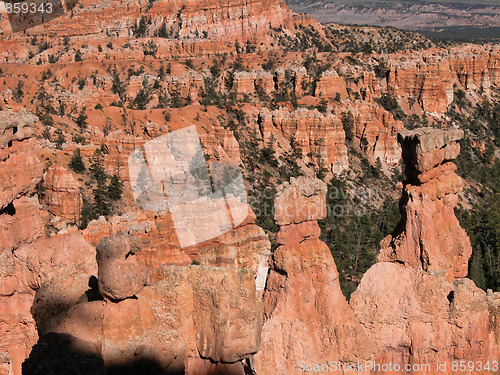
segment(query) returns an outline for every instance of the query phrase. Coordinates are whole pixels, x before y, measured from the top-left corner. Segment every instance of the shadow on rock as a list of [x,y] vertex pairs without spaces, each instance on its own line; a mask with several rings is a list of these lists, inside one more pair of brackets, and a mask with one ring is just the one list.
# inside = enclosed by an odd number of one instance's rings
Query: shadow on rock
[[114,365],[107,368],[101,356],[97,353],[97,349],[93,347],[87,342],[79,340],[69,334],[49,333],[38,340],[38,343],[34,346],[30,355],[25,361],[22,366],[22,375],[29,375],[104,375],[180,375],[185,373],[182,371],[172,371],[162,368],[161,365],[152,359],[141,358],[134,362],[120,365]]
[[22,375],[58,375],[62,374],[71,375],[86,375],[90,374],[101,375],[106,375],[106,370],[102,358],[92,350],[83,342],[76,339],[68,334],[50,333],[39,339],[38,343],[34,346],[29,356],[22,365]]

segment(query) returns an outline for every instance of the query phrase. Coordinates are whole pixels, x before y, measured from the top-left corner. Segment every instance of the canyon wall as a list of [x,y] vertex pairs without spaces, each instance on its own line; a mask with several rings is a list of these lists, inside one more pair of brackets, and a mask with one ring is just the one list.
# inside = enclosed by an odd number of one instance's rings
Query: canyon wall
[[348,168],[347,148],[345,142],[345,135],[339,117],[331,115],[324,115],[316,110],[312,111],[304,109],[291,112],[285,109],[270,111],[264,108],[259,114],[258,122],[263,142],[271,147],[281,149],[275,145],[288,145],[298,154],[297,159],[305,163],[314,165],[319,169],[323,168],[334,173],[339,174]]
[[481,95],[489,95],[491,87],[500,85],[500,49],[496,46],[466,46],[459,48],[455,47],[448,50],[440,49],[431,49],[409,55],[405,54],[393,54],[388,60],[390,68],[387,79],[387,86],[389,90],[399,97],[410,107],[416,102],[424,110],[436,115],[444,114],[453,100],[453,92],[458,88],[476,96]]
[[17,113],[6,110],[0,112],[0,185],[1,189],[0,208],[0,257],[2,258],[0,283],[0,338],[0,349],[2,361],[0,368],[5,374],[21,374],[21,363],[29,356],[31,349],[38,339],[37,327],[30,311],[36,290],[45,282],[62,273],[72,276],[96,272],[95,251],[79,234],[62,235],[48,239],[44,238],[48,216],[44,208],[40,205],[37,193],[37,186],[42,181],[43,166],[34,153],[33,134],[36,117],[24,111]]
[[[447,373],[452,374],[452,360],[494,361],[500,350],[500,294],[478,289],[466,276],[472,244],[453,213],[463,184],[452,161],[458,156],[463,132],[453,128],[446,115],[457,90],[463,90],[475,102],[489,97],[500,82],[499,46],[464,46],[389,54],[341,54],[287,49],[286,44],[305,24],[323,36],[320,24],[306,16],[293,15],[282,0],[246,1],[83,1],[66,15],[22,33],[6,33],[0,43],[0,107],[9,108],[0,112],[0,374],[36,373],[41,368],[64,374],[70,369],[83,374],[147,370],[191,374],[294,374],[300,362],[313,364],[334,361],[350,365],[366,361],[403,364],[448,363]],[[189,247],[181,247],[170,213],[139,211],[128,187],[114,215],[93,219],[84,230],[78,229],[82,187],[90,195],[94,186],[67,169],[70,156],[78,147],[88,164],[97,149],[104,149],[104,169],[128,184],[127,156],[147,141],[195,124],[207,160],[243,165],[246,146],[259,157],[266,146],[275,151],[278,167],[286,166],[282,159],[291,156],[301,173],[332,176],[354,171],[365,157],[374,166],[380,160],[384,173],[403,159],[407,169],[400,203],[402,219],[392,235],[382,241],[378,262],[367,271],[349,303],[340,290],[339,275],[331,250],[320,238],[319,221],[326,216],[326,183],[311,177],[294,178],[278,187],[273,216],[280,230],[274,237],[259,227],[250,206],[244,222],[220,236]],[[405,113],[444,121],[448,131],[425,128],[407,132],[397,114],[382,101],[389,92]],[[64,143],[56,147],[56,129],[63,131]],[[255,169],[265,175],[269,159]],[[201,232],[213,224],[208,219],[197,228]],[[80,113],[88,115],[86,124],[77,124]],[[23,109],[40,112],[40,120]],[[47,34],[70,37],[49,39]]]
[[[476,287],[473,281],[464,277],[468,274],[468,261],[472,252],[469,238],[459,224],[454,212],[458,194],[462,188],[462,180],[455,174],[456,166],[450,161],[457,157],[460,151],[459,141],[464,135],[459,129],[440,130],[429,128],[420,128],[412,131],[405,130],[399,133],[406,169],[406,178],[400,203],[402,218],[394,233],[383,240],[377,263],[365,273],[357,290],[352,294],[350,303],[356,316],[366,329],[367,334],[381,350],[377,357],[377,362],[390,363],[428,364],[447,363],[446,373],[451,374],[457,372],[450,366],[457,360],[486,362],[496,361],[499,350],[499,329],[498,320],[500,293],[486,292]],[[482,373],[479,368],[465,370],[470,374]],[[434,373],[435,369],[429,369],[426,373]]]
[[[157,41],[161,43],[160,53],[200,53],[212,51],[224,52],[234,47],[234,42],[238,41],[242,45],[248,42],[255,44],[259,39],[265,38],[271,28],[286,24],[292,20],[292,13],[282,0],[251,1],[233,0],[222,2],[192,0],[179,3],[166,0],[114,1],[104,3],[96,0],[81,0],[79,4],[63,15],[38,26],[30,28],[30,33],[35,34],[51,33],[82,38],[117,38],[135,36],[163,37]],[[4,32],[11,31],[7,24],[3,24]],[[30,27],[28,22],[23,27]]]

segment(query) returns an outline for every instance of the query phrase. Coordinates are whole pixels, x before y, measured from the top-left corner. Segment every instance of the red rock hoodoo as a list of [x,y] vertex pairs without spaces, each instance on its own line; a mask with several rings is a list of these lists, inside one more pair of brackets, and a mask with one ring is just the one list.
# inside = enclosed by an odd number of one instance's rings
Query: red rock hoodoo
[[429,128],[420,128],[416,130],[400,132],[399,139],[403,149],[403,158],[406,164],[406,178],[401,204],[403,217],[398,229],[399,233],[384,239],[379,257],[379,261],[395,261],[428,271],[444,270],[449,280],[466,276],[468,272],[468,260],[472,253],[472,248],[467,234],[460,226],[454,212],[458,199],[457,193],[462,190],[462,179],[455,173],[456,167],[451,161],[457,157],[460,151],[459,141],[463,136],[463,131],[454,129],[445,131]]
[[262,342],[261,349],[255,357],[257,374],[296,374],[299,361],[310,363],[326,363],[330,361],[355,362],[369,359],[371,355],[370,339],[365,336],[361,325],[357,322],[351,309],[341,291],[336,267],[328,246],[319,239],[320,231],[317,220],[326,217],[326,183],[313,178],[300,177],[282,185],[277,192],[275,221],[281,226],[277,238],[280,246],[273,252],[268,280],[264,297],[264,322],[262,330]]
[[[499,328],[498,321],[500,293],[485,292],[474,285],[470,279],[464,278],[468,272],[468,260],[471,254],[470,240],[459,224],[453,210],[457,202],[457,194],[462,187],[461,179],[455,173],[456,167],[451,161],[458,156],[460,149],[458,142],[463,136],[463,132],[455,129],[445,130],[422,128],[411,131],[401,131],[399,137],[406,166],[406,179],[401,203],[402,219],[394,235],[382,240],[379,261],[366,272],[357,290],[352,294],[350,303],[357,317],[379,350],[373,361],[380,363],[416,364],[419,370],[412,373],[435,374],[435,367],[424,370],[418,365],[445,363],[447,367],[442,373],[451,374],[457,372],[451,368],[453,361],[496,361],[499,351]],[[476,374],[477,370],[468,369],[463,373]]]

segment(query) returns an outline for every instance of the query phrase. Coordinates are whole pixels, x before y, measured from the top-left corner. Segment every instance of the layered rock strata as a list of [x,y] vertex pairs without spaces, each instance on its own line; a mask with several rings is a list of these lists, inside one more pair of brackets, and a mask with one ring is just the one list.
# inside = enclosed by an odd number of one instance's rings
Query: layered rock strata
[[443,115],[454,99],[454,84],[468,93],[476,95],[480,94],[489,95],[492,86],[497,86],[500,82],[500,49],[495,46],[480,47],[471,45],[452,49],[446,51],[441,49],[431,49],[409,55],[402,53],[389,55],[390,68],[387,79],[387,86],[398,97],[410,99],[424,110],[437,115]]
[[0,350],[1,366],[10,370],[9,374],[21,374],[21,363],[29,354],[38,337],[37,328],[30,311],[35,291],[47,281],[62,273],[76,274],[96,272],[95,250],[78,234],[59,236],[49,239],[43,239],[47,217],[43,212],[37,194],[37,186],[42,180],[43,173],[42,164],[34,154],[34,147],[30,138],[33,134],[36,117],[23,111],[17,113],[8,110],[0,112],[0,290]]
[[44,176],[43,187],[46,189],[44,193],[44,200],[48,207],[48,211],[53,215],[61,217],[71,223],[78,223],[79,221],[82,204],[82,199],[80,193],[80,185],[75,179],[72,173],[63,167],[50,167]]
[[443,130],[428,128],[420,128],[416,130],[400,132],[398,139],[403,149],[403,159],[406,165],[406,178],[401,205],[402,219],[394,235],[384,239],[379,257],[379,261],[395,261],[430,272],[444,270],[449,280],[466,276],[468,272],[468,261],[472,251],[470,240],[465,231],[460,226],[454,212],[458,199],[458,194],[462,189],[462,179],[455,173],[456,167],[451,161],[457,157],[460,151],[459,141],[463,136],[463,131],[455,129]]
[[362,327],[356,320],[340,289],[338,274],[333,258],[327,245],[319,239],[320,231],[317,220],[326,217],[326,184],[313,178],[300,177],[282,185],[277,192],[275,221],[281,226],[276,239],[280,245],[272,254],[269,276],[264,297],[264,314],[265,318],[262,330],[262,348],[255,357],[256,374],[289,374],[296,373],[300,362],[318,364],[332,361],[353,362],[370,358],[373,349],[370,344],[370,339],[365,336]]
[[[340,173],[346,169],[348,165],[347,148],[345,144],[345,134],[338,116],[322,114],[316,110],[301,109],[291,112],[286,109],[271,111],[263,108],[260,112],[258,121],[261,134],[265,144],[275,141],[280,147],[295,147],[295,152],[302,151],[300,159],[315,166],[319,169],[323,168],[334,173]],[[295,145],[290,146],[291,142]]]
[[[379,349],[372,361],[411,368],[414,373],[432,373],[455,374],[460,361],[471,361],[485,363],[496,361],[499,351],[499,311],[500,293],[485,292],[474,285],[473,281],[466,278],[471,250],[470,240],[459,224],[453,210],[457,202],[457,193],[462,189],[462,180],[455,174],[456,166],[450,161],[457,157],[460,151],[458,142],[463,136],[463,131],[454,129],[444,130],[421,128],[411,131],[407,130],[400,132],[398,139],[402,147],[404,160],[406,164],[406,177],[401,204],[402,219],[395,233],[382,241],[378,262],[365,273],[358,288],[351,296],[350,304],[367,333]],[[466,374],[483,373],[477,366],[461,371]]]

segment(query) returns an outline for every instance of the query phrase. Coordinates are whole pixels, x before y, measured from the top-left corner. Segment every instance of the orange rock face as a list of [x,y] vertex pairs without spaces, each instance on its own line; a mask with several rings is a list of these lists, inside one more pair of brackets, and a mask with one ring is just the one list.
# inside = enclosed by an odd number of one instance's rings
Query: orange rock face
[[[85,349],[102,357],[106,366],[130,365],[135,362],[147,359],[168,371],[184,371],[188,374],[208,373],[212,363],[222,362],[219,367],[231,366],[243,371],[243,360],[258,350],[262,323],[262,308],[256,294],[254,278],[251,272],[226,268],[190,267],[169,267],[165,272],[165,279],[145,288],[137,294],[137,299],[128,299],[115,303],[107,303],[97,300],[80,302],[70,307],[59,315],[46,322],[46,332],[69,335],[73,341],[85,343]],[[54,288],[52,294],[39,294],[40,298],[48,298],[37,303],[49,304],[56,295]],[[44,358],[48,362],[54,359]]]
[[27,141],[23,141],[33,135],[33,129],[36,117],[26,112],[15,113],[11,111],[4,111],[0,113],[0,185],[2,188],[0,191],[0,209],[4,209],[9,204],[18,197],[33,191],[37,183],[41,180],[42,170],[42,165],[38,159],[30,152],[32,148]]
[[[452,283],[446,280],[444,272],[425,273],[421,270],[394,263],[381,262],[375,265],[366,272],[356,292],[352,294],[350,303],[356,315],[380,350],[373,360],[378,363],[409,364],[430,364],[447,363],[445,374],[455,374],[451,367],[454,360],[477,361],[494,361],[498,354],[498,327],[489,325],[491,320],[495,321],[499,313],[491,308],[498,305],[498,293],[486,293],[478,288],[468,279],[457,279]],[[428,374],[435,373],[435,367],[422,372]],[[477,374],[478,371],[465,370],[465,374]]]
[[39,214],[40,209],[37,197],[31,197],[35,186],[41,181],[42,173],[42,166],[39,160],[33,155],[31,146],[28,139],[33,133],[33,125],[37,118],[24,112],[16,113],[9,111],[1,111],[0,116],[0,255],[1,260],[0,273],[0,355],[1,361],[0,368],[5,368],[13,374],[21,374],[21,362],[28,356],[32,346],[36,343],[38,337],[34,320],[29,312],[34,292],[29,286],[28,278],[29,270],[19,259],[18,251],[21,246],[31,243],[43,235],[44,231],[44,224]]
[[278,225],[283,226],[291,224],[297,224],[309,221],[316,221],[325,218],[327,214],[326,209],[326,200],[325,200],[327,189],[325,184],[321,180],[307,178],[302,176],[298,178],[292,178],[290,182],[282,184],[278,189],[275,200],[275,220]]
[[20,374],[22,361],[30,355],[31,347],[37,342],[38,334],[30,310],[35,292],[43,283],[60,274],[75,271],[91,273],[96,272],[95,250],[78,234],[59,236],[49,239],[42,239],[46,222],[34,188],[42,179],[42,165],[33,152],[33,146],[28,138],[32,135],[35,117],[24,112],[2,111],[0,115],[0,129],[2,149],[0,147],[0,168],[2,172],[0,180],[1,201],[0,218],[0,255],[1,261],[0,276],[0,350],[3,367],[9,368],[10,374]]
[[123,232],[120,232],[109,237],[104,238],[96,247],[97,252],[98,272],[98,282],[99,290],[102,296],[114,300],[122,300],[133,297],[143,289],[149,283],[150,279],[149,272],[144,264],[140,264],[137,260],[136,254],[142,250],[142,246],[141,242],[138,238],[128,235]]
[[[291,374],[297,372],[300,360],[309,363],[326,363],[330,361],[342,361],[346,362],[369,359],[372,350],[369,339],[364,336],[363,329],[356,320],[340,289],[338,274],[333,258],[327,245],[318,239],[319,231],[317,220],[324,217],[326,187],[323,182],[312,178],[298,178],[282,187],[276,201],[276,221],[281,224],[278,240],[281,245],[273,252],[269,276],[264,297],[264,320],[261,349],[255,357],[257,374]],[[304,215],[300,210],[284,210],[286,205],[296,205],[310,208],[308,215]],[[287,212],[291,215],[284,217],[277,212]]]
[[251,72],[236,72],[234,75],[234,80],[233,87],[236,93],[238,98],[242,98],[246,95],[254,95],[258,93],[271,96],[275,89],[274,75],[270,73],[263,71],[253,71]]
[[134,26],[138,24],[141,16],[151,17],[153,20],[145,32],[145,36],[154,36],[163,25],[173,40],[160,39],[159,53],[177,54],[181,53],[188,54],[195,52],[200,55],[205,51],[211,53],[228,51],[228,41],[238,41],[242,44],[264,38],[271,28],[289,22],[293,15],[283,0],[248,1],[234,0],[222,3],[196,0],[185,1],[181,4],[163,0],[155,1],[146,9],[148,3],[132,2],[125,3],[120,1],[110,3],[105,6],[94,0],[81,1],[79,6],[74,7],[70,13],[32,29],[34,33],[51,32],[80,37],[106,35],[116,37],[127,37],[132,35]]
[[406,98],[411,98],[415,101],[425,110],[435,114],[444,114],[453,99],[454,84],[471,93],[475,91],[488,94],[492,85],[499,85],[499,69],[500,51],[497,47],[489,48],[484,48],[477,46],[469,46],[448,51],[430,49],[410,56],[401,54],[396,54],[390,57],[391,67],[387,83],[389,88],[398,96]]
[[340,77],[338,73],[334,70],[330,70],[323,73],[318,82],[316,88],[315,95],[319,97],[329,97],[333,98],[339,93],[343,99],[347,97],[346,83],[344,78]]
[[387,111],[373,103],[365,102],[354,102],[351,111],[354,118],[354,136],[360,146],[373,160],[380,159],[380,161],[389,164],[395,164],[400,161],[401,153],[401,149],[396,140],[398,131],[403,130],[403,124],[400,120],[395,120],[393,115]]
[[413,131],[401,131],[399,140],[403,148],[403,155],[406,165],[407,184],[404,189],[402,201],[402,219],[398,235],[384,239],[379,257],[380,261],[398,261],[428,271],[444,270],[449,280],[466,276],[468,272],[468,260],[472,253],[470,241],[466,233],[460,226],[453,211],[458,199],[457,194],[462,190],[462,182],[460,177],[454,173],[455,166],[448,161],[458,157],[460,147],[457,141],[463,137],[463,130],[440,130],[429,128],[422,128]]
[[200,244],[180,249],[174,225],[169,214],[163,212],[156,215],[131,211],[121,216],[114,216],[107,221],[104,217],[90,222],[83,234],[87,241],[95,246],[104,238],[121,231],[142,239],[142,251],[137,254],[140,263],[147,265],[153,280],[157,281],[163,278],[163,271],[166,266],[173,265],[188,265],[194,262],[208,266],[219,266],[239,268],[245,267],[251,270],[258,281],[258,289],[262,290],[265,284],[265,276],[267,272],[267,263],[270,252],[271,245],[268,237],[261,228],[254,224],[255,216],[249,215],[246,221],[236,228],[225,233],[218,237]]
[[[0,65],[0,105],[39,110],[44,92],[49,106],[66,109],[65,115],[51,114],[55,128],[68,129],[60,153],[49,140],[33,140],[37,119],[26,112],[0,111],[0,373],[22,374],[21,364],[34,371],[68,365],[93,374],[130,370],[204,375],[237,374],[282,375],[297,374],[300,361],[314,363],[372,361],[408,364],[448,362],[448,374],[452,360],[498,360],[500,329],[500,294],[484,293],[464,278],[472,246],[453,213],[462,184],[451,161],[458,156],[461,132],[424,130],[400,133],[404,126],[377,101],[385,91],[394,94],[405,111],[444,117],[456,89],[463,89],[476,99],[500,84],[499,48],[495,46],[463,46],[369,57],[358,63],[342,54],[289,52],[281,43],[305,25],[323,34],[322,26],[306,15],[293,15],[282,0],[95,1],[81,0],[71,13],[22,33],[11,34],[4,17],[0,17]],[[272,253],[269,237],[251,215],[238,227],[202,243],[182,249],[169,213],[139,212],[127,190],[117,215],[92,221],[83,232],[73,227],[50,238],[45,230],[49,214],[77,223],[81,208],[80,185],[66,168],[66,154],[80,147],[84,158],[90,158],[102,144],[106,150],[105,171],[128,183],[127,158],[139,145],[171,131],[195,124],[207,159],[238,164],[246,130],[254,133],[261,146],[272,146],[278,157],[291,157],[306,174],[341,174],[349,169],[343,113],[353,114],[353,139],[348,141],[374,164],[378,158],[385,167],[399,163],[402,149],[407,168],[402,203],[403,219],[395,235],[384,240],[378,263],[367,272],[349,305],[341,292],[336,265],[327,244],[321,241],[318,221],[326,216],[325,183],[301,176],[280,187],[275,201],[278,246]],[[43,165],[34,154],[34,143],[45,146],[43,152],[54,164],[46,172],[41,186]],[[387,77],[376,76],[372,68],[382,56],[389,69]],[[80,130],[74,120],[83,108],[87,108],[88,127]],[[273,97],[297,97],[295,103],[272,101]],[[152,95],[139,107],[135,102],[142,92]],[[208,219],[197,228],[200,233],[212,224]],[[37,190],[45,188],[44,201],[40,203]],[[211,66],[222,65],[220,74],[213,74]],[[53,35],[69,35],[71,39],[58,41]],[[24,83],[22,99],[15,86]],[[53,44],[46,51],[41,43],[48,40]],[[195,219],[198,213],[195,206],[188,214]],[[268,71],[265,60],[278,65]],[[316,110],[324,98],[328,108]],[[70,141],[77,134],[83,144]],[[77,49],[84,58],[76,62]],[[145,53],[152,44],[155,53]],[[218,105],[201,105],[212,100]]]
[[80,217],[80,213],[82,205],[82,200],[80,194],[80,186],[71,172],[61,167],[50,167],[44,177],[43,185],[46,190],[44,199],[48,206],[48,209],[51,214],[64,218],[71,223],[77,223]]
[[291,113],[285,109],[276,110],[272,112],[266,109],[262,109],[259,115],[259,124],[261,133],[265,142],[270,142],[272,136],[282,148],[293,139],[296,143],[296,147],[302,149],[302,156],[300,159],[306,163],[311,163],[319,168],[324,168],[334,173],[339,173],[345,170],[348,165],[347,150],[345,143],[345,134],[341,124],[339,117],[330,115],[325,116],[316,110],[311,111],[306,109],[300,109]]
[[[476,287],[472,281],[463,277],[467,275],[468,261],[472,251],[469,239],[455,217],[453,209],[457,202],[457,194],[462,186],[461,179],[455,174],[456,166],[451,162],[459,153],[458,141],[463,135],[463,131],[423,128],[412,131],[400,132],[399,140],[402,146],[407,178],[401,205],[403,218],[399,226],[399,234],[394,237],[390,236],[382,241],[379,262],[366,272],[357,290],[352,294],[350,304],[369,337],[373,339],[379,349],[372,360],[378,363],[393,363],[401,366],[419,364],[447,364],[440,371],[446,374],[454,374],[456,369],[450,368],[456,360],[489,362],[497,360],[499,346],[498,325],[494,322],[498,321],[500,293],[485,292]],[[434,368],[419,368],[420,373],[436,373]],[[466,369],[463,373],[470,374],[481,373],[476,369]]]

